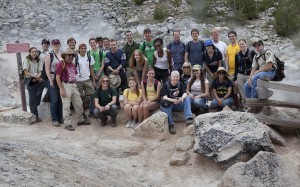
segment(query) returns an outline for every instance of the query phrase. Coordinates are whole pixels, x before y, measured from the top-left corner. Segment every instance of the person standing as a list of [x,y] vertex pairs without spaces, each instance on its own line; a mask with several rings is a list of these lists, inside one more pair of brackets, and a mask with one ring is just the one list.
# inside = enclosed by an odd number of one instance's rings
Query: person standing
[[90,125],[90,121],[86,121],[84,118],[83,113],[83,109],[82,102],[78,88],[76,84],[76,76],[77,72],[75,64],[73,63],[73,59],[77,53],[70,49],[65,50],[61,55],[63,59],[63,60],[58,63],[56,70],[56,80],[60,91],[60,95],[63,103],[63,110],[65,129],[69,130],[70,131],[74,131],[75,129],[72,124],[72,121],[70,115],[71,112],[70,107],[70,103],[71,101],[73,106],[74,106],[77,117],[78,123],[77,121],[77,126],[84,125]]
[[115,88],[111,88],[109,83],[110,81],[108,77],[104,76],[100,79],[98,88],[94,93],[94,100],[95,104],[94,115],[96,118],[100,119],[101,123],[100,124],[101,126],[105,126],[108,119],[107,116],[110,116],[112,124],[111,123],[112,128],[117,126],[116,119],[118,113],[116,104],[117,96],[117,92]]
[[124,52],[126,56],[126,77],[128,78],[134,75],[133,74],[131,67],[130,69],[130,62],[131,56],[132,56],[134,51],[137,49],[139,49],[139,44],[134,41],[133,39],[132,32],[129,30],[125,32],[126,39],[127,41],[124,46],[123,49]]
[[193,39],[193,40],[188,42],[185,49],[185,62],[190,62],[192,66],[196,64],[198,64],[202,66],[203,68],[203,54],[205,50],[204,43],[204,42],[199,39],[199,30],[197,29],[192,29],[191,31],[191,35]]
[[132,55],[130,60],[130,64],[129,66],[131,69],[133,73],[133,77],[137,80],[138,86],[141,87],[141,81],[143,81],[145,77],[146,71],[148,67],[148,61],[142,53],[141,51],[137,50],[135,50]]
[[76,42],[75,38],[72,38],[72,37],[67,40],[68,49],[70,49],[76,52]]
[[153,56],[155,49],[152,38],[151,34],[151,30],[149,28],[145,28],[143,34],[144,32],[145,41],[141,42],[139,48],[140,51],[145,55],[148,60],[148,66],[152,66],[153,62]]
[[91,50],[88,51],[88,52],[92,58],[93,56],[93,58],[95,62],[93,66],[94,76],[95,81],[96,85],[96,87],[99,85],[97,84],[99,80],[104,74],[104,59],[102,54],[102,59],[101,56],[101,50],[98,48],[97,47],[96,39],[94,38],[90,38],[89,41],[90,47],[91,45]]
[[[50,41],[46,39],[43,39],[42,42],[42,49],[39,56],[40,60],[40,68],[39,66],[40,73],[43,69],[44,65],[46,56],[48,56],[50,53],[49,47],[50,45]],[[48,88],[47,91],[42,100],[44,102],[50,102],[50,94]],[[43,81],[45,89],[46,87],[47,89],[47,86],[46,81]]]
[[222,66],[226,69],[225,59],[226,55],[227,44],[222,41],[219,40],[220,33],[219,30],[215,29],[212,29],[211,34],[211,39],[213,43],[214,46],[219,49],[219,50],[222,54]]
[[172,58],[173,70],[175,70],[179,71],[180,75],[182,75],[182,66],[184,62],[185,49],[185,45],[184,43],[180,41],[180,31],[174,31],[173,34],[174,41],[168,44],[167,47],[171,53]]
[[228,72],[230,77],[228,78],[233,79],[235,71],[235,57],[236,55],[240,50],[237,39],[237,33],[234,31],[230,31],[228,34],[228,36],[230,43],[227,48],[226,51],[226,57],[225,59],[227,67]]

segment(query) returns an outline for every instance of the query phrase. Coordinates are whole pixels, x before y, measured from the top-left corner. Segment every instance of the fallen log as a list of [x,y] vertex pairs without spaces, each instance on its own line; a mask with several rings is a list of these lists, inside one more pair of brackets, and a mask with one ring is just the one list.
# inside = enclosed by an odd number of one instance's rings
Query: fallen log
[[291,118],[277,118],[270,116],[268,116],[260,114],[253,114],[257,120],[258,120],[267,124],[270,124],[278,126],[286,127],[299,128],[300,130],[300,119],[298,118],[295,119]]
[[247,98],[245,104],[247,106],[271,106],[282,107],[295,108],[300,109],[300,104],[296,103],[288,102],[284,101],[270,100],[264,100],[253,98]]

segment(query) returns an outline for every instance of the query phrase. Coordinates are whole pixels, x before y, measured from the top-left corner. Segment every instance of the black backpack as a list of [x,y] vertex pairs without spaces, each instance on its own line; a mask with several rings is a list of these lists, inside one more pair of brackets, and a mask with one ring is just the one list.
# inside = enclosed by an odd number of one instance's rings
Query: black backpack
[[[277,66],[273,66],[276,72],[276,73],[275,77],[270,81],[282,81],[285,77],[284,68],[285,70],[285,62],[280,60],[275,54],[274,54],[276,65]],[[263,55],[263,59],[266,60],[265,53]],[[268,51],[267,49],[265,52]],[[271,51],[270,49],[269,51]],[[256,60],[257,62],[257,59]]]
[[[43,67],[41,73],[41,78],[44,80],[48,80],[48,77],[45,70],[45,64],[44,62]],[[50,55],[50,69],[54,58],[54,53],[52,52],[48,55]]]

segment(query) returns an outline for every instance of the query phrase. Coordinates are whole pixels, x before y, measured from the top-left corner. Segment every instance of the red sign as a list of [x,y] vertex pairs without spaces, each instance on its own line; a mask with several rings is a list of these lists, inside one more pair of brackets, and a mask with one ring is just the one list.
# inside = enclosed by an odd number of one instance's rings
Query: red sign
[[7,44],[6,45],[6,52],[9,53],[21,53],[28,52],[30,48],[30,44],[28,43],[9,43]]

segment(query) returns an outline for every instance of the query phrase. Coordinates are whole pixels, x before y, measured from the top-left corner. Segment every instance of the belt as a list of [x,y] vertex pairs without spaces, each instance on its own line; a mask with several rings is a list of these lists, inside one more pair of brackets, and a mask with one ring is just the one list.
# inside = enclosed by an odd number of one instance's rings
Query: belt
[[63,83],[70,84],[75,84],[75,81],[62,81]]

